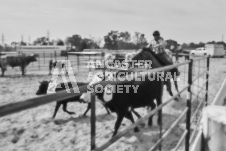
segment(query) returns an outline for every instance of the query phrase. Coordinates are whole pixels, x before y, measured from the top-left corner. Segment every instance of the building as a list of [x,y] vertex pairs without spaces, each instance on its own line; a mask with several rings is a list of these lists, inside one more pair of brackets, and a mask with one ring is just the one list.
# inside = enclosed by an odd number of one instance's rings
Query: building
[[65,46],[58,46],[50,45],[52,46],[48,45],[36,45],[38,46],[34,45],[36,46],[17,46],[16,48],[17,52],[22,53],[30,54],[33,53],[31,54],[38,53],[36,54],[41,53],[55,53],[59,54],[63,51],[66,51],[67,49],[67,47]]

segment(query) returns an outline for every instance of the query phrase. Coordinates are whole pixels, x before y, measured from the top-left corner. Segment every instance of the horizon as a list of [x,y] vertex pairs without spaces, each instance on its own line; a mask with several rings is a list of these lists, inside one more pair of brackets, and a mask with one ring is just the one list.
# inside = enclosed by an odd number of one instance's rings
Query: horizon
[[153,38],[151,33],[155,30],[159,30],[163,38],[175,40],[181,44],[195,42],[193,43],[216,41],[224,41],[223,37],[226,33],[224,26],[226,24],[226,20],[223,20],[226,8],[226,2],[222,0],[212,1],[214,0],[200,0],[184,1],[174,0],[174,2],[162,0],[157,1],[151,0],[145,0],[141,2],[134,0],[110,0],[106,1],[102,0],[97,0],[93,1],[89,0],[85,0],[81,1],[77,0],[70,0],[66,1],[58,0],[37,1],[33,0],[22,0],[18,1],[14,0],[9,0],[1,2],[0,11],[0,18],[2,22],[0,28],[1,40],[4,33],[4,42],[9,45],[13,42],[20,42],[23,34],[23,41],[28,43],[29,36],[31,42],[41,37],[46,37],[48,29],[50,32],[50,39],[55,39],[59,38],[64,41],[69,36],[77,34],[84,38],[88,38],[93,37],[102,39],[106,35],[112,30],[116,30],[120,32],[128,31],[132,35],[136,32],[144,33],[147,40],[149,43]]

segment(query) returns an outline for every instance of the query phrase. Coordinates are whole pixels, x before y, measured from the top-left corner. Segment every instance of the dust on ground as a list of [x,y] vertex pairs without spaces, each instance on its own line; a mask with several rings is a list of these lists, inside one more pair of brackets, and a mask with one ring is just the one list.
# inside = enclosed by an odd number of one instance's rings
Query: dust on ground
[[[84,112],[88,104],[82,104],[74,102],[68,104],[68,110],[77,113],[74,115],[69,115],[60,109],[57,114],[55,121],[51,118],[55,107],[55,103],[51,103],[46,105],[27,110],[3,117],[0,120],[0,150],[11,151],[13,150],[18,151],[30,150],[53,151],[70,150],[83,151],[90,150],[90,111],[87,117],[81,116]],[[32,98],[37,97],[35,94],[39,85],[39,81],[45,80],[49,80],[51,77],[47,75],[39,74],[27,71],[28,75],[24,77],[20,76],[19,70],[15,75],[9,73],[7,77],[0,77],[0,105],[17,102]],[[156,123],[156,117],[154,117],[154,125],[151,127],[142,127],[140,124],[140,132],[136,133],[131,131],[107,149],[109,151],[131,151],[129,150],[144,151],[150,149],[153,144],[156,143],[159,137],[159,128]],[[110,116],[107,114],[105,109],[97,102],[96,141],[97,146],[100,146],[111,138],[114,128],[114,124],[116,120],[116,116],[113,112]],[[210,103],[219,89],[226,75],[226,59],[222,58],[211,58],[210,63],[209,101]],[[163,109],[163,131],[167,129],[180,114],[186,105],[186,92],[181,95],[182,99],[178,102],[173,101]],[[170,150],[175,146],[183,131],[183,129],[179,124],[173,131],[163,144],[163,150]],[[87,74],[79,72],[76,78],[79,81],[86,81]],[[120,131],[126,128],[132,123],[124,118]],[[146,109],[135,109],[142,115],[146,115]],[[164,97],[163,101],[166,101],[170,97],[164,89]],[[178,83],[180,87],[184,86],[187,82]],[[186,77],[185,72],[182,76]],[[175,89],[172,90],[175,94]],[[185,122],[182,119],[182,124]]]

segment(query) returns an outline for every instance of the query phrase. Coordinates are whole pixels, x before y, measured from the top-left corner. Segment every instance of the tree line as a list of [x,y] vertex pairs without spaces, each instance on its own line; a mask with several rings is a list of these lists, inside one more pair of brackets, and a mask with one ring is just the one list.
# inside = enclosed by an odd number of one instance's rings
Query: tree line
[[[109,32],[102,38],[94,38],[96,37],[83,38],[81,35],[77,34],[70,36],[68,36],[65,40],[59,39],[51,40],[48,38],[44,37],[40,37],[33,41],[33,43],[31,44],[26,43],[22,41],[20,42],[12,42],[11,45],[18,45],[22,46],[31,45],[67,45],[71,51],[82,51],[85,49],[96,49],[103,48],[111,50],[123,50],[140,49],[147,46],[149,41],[146,38],[144,33],[139,32],[135,32],[133,35],[127,31],[123,32],[113,30]],[[166,48],[172,51],[174,51],[178,49],[178,48],[183,49],[194,49],[200,47],[204,47],[205,43],[201,42],[197,43],[187,43],[179,44],[176,40],[168,39],[166,41]],[[226,43],[222,42],[210,41],[209,44],[223,44],[226,50]],[[11,50],[10,49],[10,47],[4,47],[0,46],[0,51],[6,50],[5,51]],[[103,40],[104,44],[102,46],[101,44]]]

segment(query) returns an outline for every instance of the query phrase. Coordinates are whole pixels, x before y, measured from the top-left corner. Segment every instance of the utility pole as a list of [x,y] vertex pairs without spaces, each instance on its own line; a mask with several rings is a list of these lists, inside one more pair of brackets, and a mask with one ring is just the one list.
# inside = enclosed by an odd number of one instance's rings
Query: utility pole
[[47,37],[49,41],[50,39],[50,33],[48,29],[47,31]]
[[224,42],[224,34],[222,34],[222,42]]
[[2,39],[1,37],[2,42],[2,46],[4,46],[4,43],[5,39],[4,34],[2,34]]
[[30,40],[31,40],[29,35],[28,38],[28,43],[30,46]]
[[23,35],[21,35],[21,42],[23,42]]

